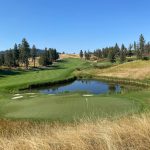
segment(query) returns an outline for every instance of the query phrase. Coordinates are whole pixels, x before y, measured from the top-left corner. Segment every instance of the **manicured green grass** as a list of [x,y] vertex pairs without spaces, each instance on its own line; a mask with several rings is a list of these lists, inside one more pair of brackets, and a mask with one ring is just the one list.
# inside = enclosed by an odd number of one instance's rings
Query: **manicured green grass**
[[120,97],[116,96],[118,95],[108,96],[101,96],[85,97],[81,94],[77,94],[77,93],[72,94],[70,93],[71,94],[58,95],[54,96],[37,94],[36,98],[31,98],[29,95],[23,94],[24,98],[19,100],[7,100],[7,104],[6,102],[0,109],[1,109],[1,117],[5,118],[22,119],[35,119],[39,120],[41,119],[53,121],[60,121],[64,122],[68,121],[72,121],[75,119],[80,119],[86,117],[102,117],[117,116],[128,113],[138,112],[141,108],[141,103],[134,99],[130,100],[128,98]]
[[71,76],[73,71],[76,69],[74,68],[80,67],[83,65],[84,65],[85,62],[80,60],[81,59],[65,59],[65,60],[56,64],[55,65],[55,66],[48,69],[37,71],[18,71],[17,73],[15,70],[13,74],[11,71],[11,75],[8,71],[9,76],[5,73],[3,77],[0,77],[0,91],[16,90],[17,89],[27,87],[32,84],[47,82],[52,82],[65,79]]
[[116,116],[125,114],[136,113],[147,110],[149,110],[150,96],[150,91],[133,92],[114,95],[95,95],[91,97],[85,97],[80,93],[72,93],[52,96],[50,95],[36,94],[35,97],[30,97],[33,95],[28,95],[24,93],[20,94],[24,96],[22,99],[12,100],[13,95],[11,91],[17,92],[21,88],[28,87],[29,85],[48,82],[53,82],[66,79],[72,76],[75,70],[81,71],[86,69],[86,71],[93,66],[86,62],[79,59],[65,59],[64,61],[56,63],[52,68],[36,71],[28,70],[30,71],[22,71],[0,72],[0,118],[25,119],[45,120],[56,121],[60,121],[64,122],[68,121],[72,121],[75,119],[80,119],[84,117],[101,117]]

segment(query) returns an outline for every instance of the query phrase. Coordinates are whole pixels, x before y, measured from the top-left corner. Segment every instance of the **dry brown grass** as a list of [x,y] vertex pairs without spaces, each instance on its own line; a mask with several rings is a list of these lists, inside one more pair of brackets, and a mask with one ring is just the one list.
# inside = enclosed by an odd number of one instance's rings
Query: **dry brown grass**
[[[38,56],[35,60],[35,66],[38,67],[40,66],[39,63],[40,56],[39,58]],[[29,62],[29,66],[32,67],[34,66],[34,63],[30,57]]]
[[17,121],[0,121],[0,149],[5,150],[150,150],[150,119],[149,115],[142,115],[138,117],[130,117],[124,118],[117,120],[112,121],[108,120],[100,120],[92,122],[93,121],[82,121],[79,123],[64,125],[57,124],[43,123],[21,122]]
[[73,58],[80,58],[79,54],[60,54],[60,59]]
[[149,78],[150,76],[150,61],[133,61],[135,62],[131,62],[127,63],[107,69],[104,72],[104,70],[98,75],[106,76],[110,76],[122,78],[140,79],[142,79]]
[[98,76],[115,77],[120,78],[137,79],[141,79],[141,80],[150,78],[150,61],[133,61],[135,62],[130,62],[126,63],[111,67],[112,68],[102,69],[92,69],[83,71],[83,73],[88,74],[90,74]]

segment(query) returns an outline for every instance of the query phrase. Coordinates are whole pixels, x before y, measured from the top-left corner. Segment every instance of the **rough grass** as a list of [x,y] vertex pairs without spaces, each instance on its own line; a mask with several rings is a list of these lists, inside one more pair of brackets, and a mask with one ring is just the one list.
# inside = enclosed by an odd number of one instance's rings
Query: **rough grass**
[[98,120],[93,122],[89,120],[81,120],[80,123],[68,124],[63,125],[58,123],[52,124],[44,122],[43,123],[31,122],[12,121],[2,120],[0,122],[0,149],[9,150],[68,150],[150,150],[150,116],[145,114],[140,116],[125,117],[121,119],[113,120],[112,121],[107,119],[103,120]]
[[111,67],[112,68],[102,69],[94,69],[92,68],[88,70],[84,70],[83,73],[87,74],[91,74],[99,77],[103,76],[110,77],[127,78],[130,79],[140,79],[138,80],[149,79],[150,77],[150,61],[142,61],[138,60],[138,61],[129,62],[115,66]]

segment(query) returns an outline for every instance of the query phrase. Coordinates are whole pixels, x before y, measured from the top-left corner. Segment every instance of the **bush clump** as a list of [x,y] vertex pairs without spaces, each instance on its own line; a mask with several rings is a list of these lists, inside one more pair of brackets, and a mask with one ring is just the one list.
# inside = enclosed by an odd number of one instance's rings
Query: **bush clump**
[[113,64],[110,62],[107,62],[103,63],[98,63],[94,64],[94,67],[99,69],[103,69],[107,68],[112,67]]

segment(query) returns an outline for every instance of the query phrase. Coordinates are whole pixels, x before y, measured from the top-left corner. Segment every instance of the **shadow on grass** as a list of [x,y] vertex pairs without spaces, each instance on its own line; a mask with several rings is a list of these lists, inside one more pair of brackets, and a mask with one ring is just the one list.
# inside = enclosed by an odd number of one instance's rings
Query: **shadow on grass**
[[11,70],[0,70],[0,77],[3,77],[11,75],[15,75],[22,74],[22,72],[21,71]]
[[56,62],[63,63],[69,62],[67,61],[69,60],[59,59],[61,60],[57,60]]
[[43,67],[32,67],[28,69],[25,69],[19,68],[15,70],[16,69],[0,69],[0,78],[8,76],[16,75],[20,75],[27,72],[37,72],[38,73],[40,71],[51,70],[66,69],[66,67],[60,65],[60,62],[61,63],[65,63],[68,61],[66,60],[57,60],[57,61],[59,64],[54,64],[49,66]]

